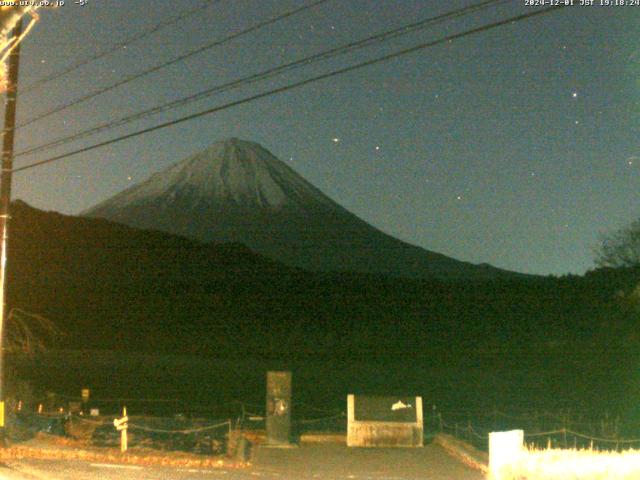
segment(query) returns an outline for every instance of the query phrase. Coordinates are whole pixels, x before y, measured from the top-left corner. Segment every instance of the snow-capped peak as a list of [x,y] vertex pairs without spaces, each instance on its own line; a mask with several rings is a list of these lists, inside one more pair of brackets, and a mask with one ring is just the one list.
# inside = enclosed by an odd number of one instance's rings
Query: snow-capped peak
[[107,207],[114,208],[135,204],[145,203],[163,198],[168,201],[189,197],[196,203],[215,204],[223,205],[230,203],[241,206],[277,209],[287,205],[293,206],[319,202],[325,205],[333,204],[332,201],[283,162],[279,160],[259,144],[234,138],[230,138],[216,143],[207,149],[183,160],[165,170],[154,175],[144,182],[125,191],[91,210]]

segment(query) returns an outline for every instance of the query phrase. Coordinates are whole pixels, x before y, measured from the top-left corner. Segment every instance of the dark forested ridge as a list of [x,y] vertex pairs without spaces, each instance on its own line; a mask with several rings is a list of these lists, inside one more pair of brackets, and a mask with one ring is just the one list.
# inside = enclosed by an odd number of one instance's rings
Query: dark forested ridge
[[[204,244],[169,234],[138,230],[103,220],[66,216],[51,212],[42,212],[19,202],[14,205],[9,248],[8,306],[47,316],[65,333],[53,346],[57,349],[116,350],[135,353],[211,355],[227,359],[251,358],[340,362],[406,362],[408,367],[428,366],[433,375],[449,378],[454,374],[466,384],[467,400],[490,394],[502,399],[519,394],[526,396],[533,386],[551,401],[580,399],[610,406],[640,394],[637,370],[640,360],[639,308],[634,292],[640,277],[638,269],[600,269],[581,276],[523,278],[509,281],[459,282],[402,279],[381,276],[345,273],[310,273],[266,259],[237,244]],[[412,382],[427,381],[415,372]]]
[[213,352],[228,355],[250,352],[276,356],[323,355],[384,355],[402,351],[425,355],[433,351],[453,352],[460,349],[483,352],[509,349],[520,353],[534,349],[556,349],[588,344],[628,346],[636,345],[632,291],[638,281],[638,270],[598,270],[581,277],[543,277],[504,281],[447,282],[434,280],[406,280],[380,276],[344,273],[311,273],[282,265],[258,255],[239,244],[204,244],[169,234],[138,230],[102,220],[68,216],[36,210],[21,202],[14,205],[10,239],[9,266],[9,305],[51,317],[67,335],[61,340],[65,346],[179,352]]

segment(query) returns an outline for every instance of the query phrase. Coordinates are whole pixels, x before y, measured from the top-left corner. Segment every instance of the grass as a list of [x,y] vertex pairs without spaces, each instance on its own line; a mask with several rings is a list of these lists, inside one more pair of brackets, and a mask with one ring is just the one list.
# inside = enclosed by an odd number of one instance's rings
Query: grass
[[119,448],[94,448],[88,445],[88,441],[53,436],[39,433],[34,439],[23,444],[16,444],[0,450],[0,461],[23,459],[78,460],[89,462],[123,464],[147,466],[163,466],[212,469],[217,468],[244,468],[248,464],[221,456],[214,457],[197,455],[183,452],[175,452],[159,451],[141,447],[130,448],[126,453],[120,453]]
[[640,450],[629,450],[621,452],[601,451],[586,449],[579,450],[575,449],[549,449],[543,450],[532,448],[526,448],[521,456],[515,459],[503,472],[499,480],[633,480],[640,479]]

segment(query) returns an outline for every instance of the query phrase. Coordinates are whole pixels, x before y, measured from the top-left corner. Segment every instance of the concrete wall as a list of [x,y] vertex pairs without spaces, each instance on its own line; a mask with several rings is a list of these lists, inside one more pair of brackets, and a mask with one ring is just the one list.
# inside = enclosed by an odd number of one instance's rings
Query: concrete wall
[[[355,409],[355,395],[348,395],[348,412],[347,445],[351,447],[423,447],[423,424],[422,401],[421,397],[415,397],[416,422],[408,422],[372,421],[356,420]],[[390,404],[393,402],[393,398],[389,396]]]

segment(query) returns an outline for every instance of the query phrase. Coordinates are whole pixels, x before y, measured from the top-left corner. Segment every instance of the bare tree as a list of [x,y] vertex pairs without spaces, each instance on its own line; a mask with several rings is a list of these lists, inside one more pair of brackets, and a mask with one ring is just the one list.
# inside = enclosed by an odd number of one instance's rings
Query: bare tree
[[52,321],[41,315],[27,312],[19,308],[12,308],[8,314],[5,350],[12,353],[27,353],[32,354],[45,349],[47,342],[59,337],[61,333]]
[[[41,315],[36,314],[14,307],[9,312],[7,316],[6,335],[6,340],[4,344],[4,351],[8,353],[32,354],[45,350],[47,345],[62,334],[53,322]],[[21,428],[17,426],[15,415],[21,406],[26,411],[32,411],[34,407],[36,398],[30,382],[24,379],[15,368],[7,366],[5,371],[6,403],[8,407],[5,412],[7,416],[6,423],[9,432],[18,432]]]
[[596,251],[596,255],[595,262],[597,266],[618,268],[623,267],[636,267],[640,266],[640,220],[636,220],[628,226],[603,237],[601,245]]

